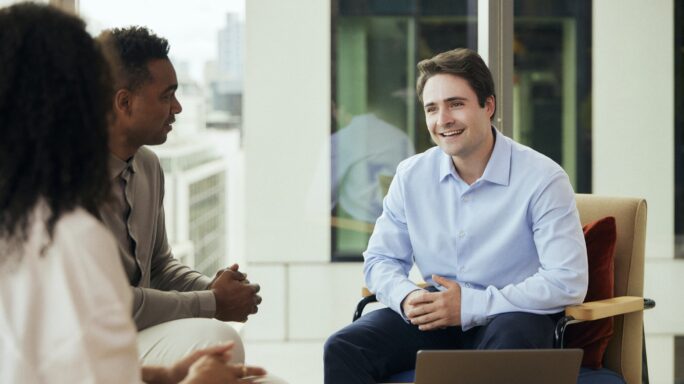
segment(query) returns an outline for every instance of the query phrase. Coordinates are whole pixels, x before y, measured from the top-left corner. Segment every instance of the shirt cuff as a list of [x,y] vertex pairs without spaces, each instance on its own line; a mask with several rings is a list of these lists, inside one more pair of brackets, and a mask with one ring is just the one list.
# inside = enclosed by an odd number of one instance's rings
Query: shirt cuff
[[[389,301],[388,306],[396,312],[407,322],[410,322],[403,312],[401,305],[403,301],[409,293],[413,291],[422,289],[410,280],[404,280],[391,290],[389,297]],[[378,300],[382,302],[384,300]]]
[[199,317],[208,318],[212,318],[215,316],[216,308],[216,302],[214,294],[210,289],[205,291],[197,291],[193,292],[197,297],[199,304],[199,313],[196,315]]
[[465,287],[461,284],[461,326],[463,331],[466,331],[474,327],[485,325],[487,321],[486,311],[488,298],[489,293],[485,290]]

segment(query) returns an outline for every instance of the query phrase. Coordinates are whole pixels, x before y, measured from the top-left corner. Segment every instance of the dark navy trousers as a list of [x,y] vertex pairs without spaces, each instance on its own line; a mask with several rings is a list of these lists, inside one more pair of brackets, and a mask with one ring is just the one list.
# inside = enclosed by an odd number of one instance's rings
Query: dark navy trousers
[[459,327],[450,327],[442,330],[430,331],[420,331],[418,327],[406,322],[395,312],[387,307],[366,314],[356,321],[329,337],[324,348],[324,368],[325,384],[359,384],[374,383],[396,373],[414,369],[417,350],[438,349],[531,349],[552,348],[555,321],[560,315],[540,315],[518,312],[500,314],[491,319],[487,325],[472,328],[465,332]]

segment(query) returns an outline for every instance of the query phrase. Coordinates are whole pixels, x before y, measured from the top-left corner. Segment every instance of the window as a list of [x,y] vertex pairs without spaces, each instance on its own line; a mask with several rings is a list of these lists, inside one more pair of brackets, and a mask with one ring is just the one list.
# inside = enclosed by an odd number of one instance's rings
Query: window
[[684,258],[684,2],[676,0],[675,5],[674,27],[675,31],[674,42],[675,40],[674,64],[675,76],[675,117],[674,163],[675,169],[675,258]]
[[331,142],[332,158],[332,259],[338,261],[361,260],[361,254],[365,249],[375,221],[382,211],[382,198],[399,162],[415,153],[420,153],[433,145],[425,126],[423,112],[415,96],[416,63],[443,51],[460,47],[477,48],[477,1],[449,2],[438,0],[400,0],[391,1],[339,0],[332,3],[333,32],[332,37],[332,98],[333,102]]
[[[675,0],[674,25],[675,34],[674,39],[675,44],[674,51],[675,103],[675,137],[674,144],[675,180],[675,258],[684,258],[684,163],[684,127],[684,2]],[[675,345],[674,362],[675,371],[674,384],[684,384],[684,336],[679,335],[674,338]]]
[[189,225],[190,237],[195,249],[196,269],[206,275],[210,276],[223,267],[223,257],[226,251],[225,242],[225,232],[226,228],[225,221],[225,177],[223,172],[206,176],[189,185],[189,213],[190,221]]
[[[443,51],[459,47],[477,48],[477,2],[340,0],[333,2],[332,81],[332,260],[360,260],[376,219],[382,211],[382,198],[398,162],[433,145],[425,127],[423,114],[415,96],[416,62]],[[563,0],[544,4],[533,0],[518,0],[514,4],[513,138],[543,153],[563,166],[577,192],[591,192],[591,0]]]
[[674,355],[675,361],[675,371],[674,384],[684,384],[684,336],[677,336],[674,338],[675,346],[675,351]]
[[548,156],[562,166],[568,174],[576,192],[591,193],[591,34],[591,0],[562,0],[544,3],[533,0],[516,0],[514,4],[514,66],[513,103],[514,139]]
[[80,13],[87,23],[89,32],[96,36],[102,29],[135,25],[146,26],[158,35],[167,39],[170,45],[170,57],[175,67],[179,84],[177,96],[183,108],[165,145],[149,147],[159,156],[165,175],[165,209],[167,234],[175,256],[185,263],[210,277],[219,269],[228,264],[228,251],[231,231],[227,216],[228,172],[231,158],[224,148],[239,148],[242,108],[244,2],[204,2],[193,5],[185,1],[152,0],[143,2],[128,0],[113,2],[101,0],[80,0]]

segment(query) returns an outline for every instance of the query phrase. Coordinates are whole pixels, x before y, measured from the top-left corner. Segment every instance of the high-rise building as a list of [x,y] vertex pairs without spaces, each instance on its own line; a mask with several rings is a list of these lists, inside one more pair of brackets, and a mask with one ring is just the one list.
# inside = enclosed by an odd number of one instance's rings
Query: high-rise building
[[241,81],[243,73],[244,42],[243,35],[244,26],[237,13],[228,13],[226,16],[226,25],[218,33],[218,61],[219,71],[229,79],[237,80]]
[[218,33],[218,62],[207,65],[207,81],[212,95],[212,110],[228,112],[231,116],[242,116],[242,108],[243,71],[244,49],[244,41],[243,36],[244,24],[238,14],[228,13],[226,17],[226,25]]
[[218,269],[225,267],[227,254],[227,224],[226,220],[227,208],[226,196],[227,162],[217,154],[213,153],[213,144],[206,142],[198,141],[196,142],[177,142],[153,148],[160,159],[165,175],[165,204],[167,233],[175,256],[184,263],[211,277]]
[[166,144],[156,147],[151,147],[159,157],[165,176],[165,204],[167,234],[175,256],[184,263],[211,277],[219,269],[225,266],[227,254],[227,223],[226,219],[227,207],[227,174],[228,166],[225,157],[218,151],[206,129],[204,99],[200,88],[188,77],[186,72],[178,70],[179,87],[177,95],[183,107],[183,111],[178,117]]

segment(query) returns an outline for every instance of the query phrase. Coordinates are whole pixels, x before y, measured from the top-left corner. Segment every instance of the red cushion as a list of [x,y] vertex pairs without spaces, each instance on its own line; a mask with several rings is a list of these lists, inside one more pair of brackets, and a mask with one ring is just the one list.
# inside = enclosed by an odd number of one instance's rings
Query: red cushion
[[[616,242],[616,225],[614,217],[606,217],[583,226],[583,229],[587,248],[589,273],[588,291],[584,302],[606,299],[614,297],[614,254]],[[601,368],[604,354],[613,332],[613,317],[575,324],[568,327],[566,332],[567,348],[582,348],[584,352],[582,365],[596,369]]]

